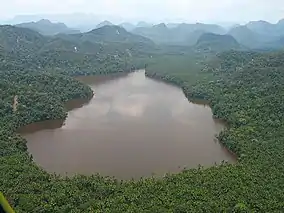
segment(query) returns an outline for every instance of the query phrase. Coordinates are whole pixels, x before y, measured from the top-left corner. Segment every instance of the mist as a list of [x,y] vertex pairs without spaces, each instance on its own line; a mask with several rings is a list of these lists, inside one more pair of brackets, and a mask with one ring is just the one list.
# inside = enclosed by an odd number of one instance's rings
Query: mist
[[273,0],[269,1],[265,0],[219,0],[218,2],[209,0],[201,0],[197,1],[189,0],[158,0],[154,1],[150,0],[119,0],[107,0],[103,1],[95,0],[61,0],[63,1],[51,0],[47,1],[43,0],[12,0],[1,2],[1,10],[0,17],[1,23],[5,23],[16,24],[21,22],[34,21],[44,18],[48,19],[54,22],[63,22],[72,27],[79,25],[93,24],[95,25],[104,20],[108,20],[116,24],[127,22],[136,23],[142,20],[147,22],[156,23],[164,22],[168,23],[173,22],[181,22],[194,23],[198,22],[220,24],[234,24],[238,23],[242,24],[249,21],[260,20],[265,20],[275,24],[280,19],[284,18],[284,1],[280,0]]

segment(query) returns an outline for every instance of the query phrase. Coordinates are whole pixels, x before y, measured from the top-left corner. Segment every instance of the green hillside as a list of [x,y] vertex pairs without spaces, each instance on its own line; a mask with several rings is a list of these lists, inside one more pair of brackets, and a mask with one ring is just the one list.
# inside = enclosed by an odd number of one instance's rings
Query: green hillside
[[83,34],[82,33],[81,39],[85,41],[98,42],[117,42],[136,43],[142,42],[145,43],[152,43],[152,41],[142,36],[132,34],[132,33],[127,32],[124,28],[117,26],[107,26],[109,25],[102,27]]
[[141,35],[148,38],[152,40],[158,44],[169,44],[190,45],[194,45],[198,38],[199,37],[195,36],[198,32],[206,32],[211,33],[222,34],[226,31],[221,27],[217,25],[203,24],[199,23],[195,24],[175,24],[174,27],[168,27],[163,23],[149,27],[142,27],[134,29],[132,32],[136,34]]
[[3,48],[6,51],[10,52],[14,52],[18,54],[31,54],[39,49],[43,46],[47,39],[48,38],[46,38],[40,34],[32,30],[24,28],[20,28],[8,25],[0,25],[0,44]]
[[57,35],[56,37],[65,40],[75,43],[79,44],[86,43],[91,43],[95,45],[99,44],[104,46],[105,48],[109,48],[109,44],[111,44],[111,48],[114,46],[119,49],[124,51],[128,48],[125,47],[141,45],[150,46],[154,46],[154,43],[149,39],[139,35],[136,35],[126,31],[124,28],[115,25],[109,26],[108,25],[103,27],[95,29],[91,31],[84,33],[70,35],[62,34]]
[[195,45],[195,49],[196,48],[200,50],[215,51],[219,52],[234,49],[240,49],[241,47],[240,45],[233,36],[227,35],[221,35],[210,33],[205,33],[200,36]]

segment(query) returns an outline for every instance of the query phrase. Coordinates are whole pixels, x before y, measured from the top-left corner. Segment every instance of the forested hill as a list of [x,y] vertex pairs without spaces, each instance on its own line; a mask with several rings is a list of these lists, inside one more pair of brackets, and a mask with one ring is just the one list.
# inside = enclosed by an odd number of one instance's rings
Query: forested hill
[[0,26],[0,44],[3,48],[2,50],[19,54],[25,53],[23,54],[32,53],[33,53],[37,51],[47,42],[47,38],[46,38],[37,32],[34,31],[29,29],[24,28],[20,28],[8,25],[4,25]]
[[89,32],[79,34],[69,35],[60,35],[60,37],[66,39],[71,40],[88,41],[94,43],[113,42],[134,43],[152,44],[153,46],[153,42],[149,39],[145,37],[138,35],[136,35],[126,31],[125,29],[119,26],[113,25],[106,25],[99,28],[93,30]]
[[24,49],[39,49],[57,38],[61,38],[62,40],[72,42],[75,44],[79,44],[85,42],[89,42],[95,44],[110,43],[114,42],[121,43],[126,43],[130,44],[135,43],[140,43],[146,45],[153,45],[153,42],[151,40],[144,37],[127,32],[124,28],[117,26],[106,26],[84,33],[69,35],[64,34],[60,34],[56,36],[50,37],[46,37],[34,31],[27,28],[22,28],[9,25],[0,25],[0,43],[5,49],[9,51],[13,50],[20,52]]
[[141,36],[131,34],[122,28],[117,26],[106,26],[86,33],[70,35],[61,34],[60,36],[46,37],[35,31],[29,29],[6,25],[0,26],[0,42],[1,52],[0,56],[5,60],[9,58],[6,63],[0,65],[1,67],[6,68],[11,66],[24,67],[28,66],[29,68],[33,67],[39,69],[52,69],[56,68],[64,73],[68,72],[73,75],[83,72],[93,73],[100,72],[110,72],[109,66],[113,70],[118,70],[129,69],[130,64],[128,63],[133,57],[143,54],[141,51],[145,46],[149,50],[154,48],[152,41]]
[[174,25],[174,27],[169,28],[166,24],[162,23],[152,26],[142,27],[138,27],[132,31],[133,33],[144,36],[151,39],[152,40],[158,44],[169,44],[190,45],[194,45],[197,39],[193,38],[194,39],[190,39],[198,32],[202,31],[203,32],[221,34],[225,33],[225,30],[221,27],[217,25],[205,24],[199,23],[193,24],[189,24],[183,23]]
[[211,51],[217,51],[221,52],[223,51],[230,50],[235,49],[233,50],[241,49],[241,45],[233,37],[229,35],[221,35],[210,33],[203,33],[199,38],[195,46],[198,50],[199,49]]
[[198,23],[194,24],[180,23],[166,24],[162,23],[152,26],[136,27],[130,32],[149,38],[158,44],[165,44],[186,45],[191,46],[195,45],[200,36],[205,33],[211,33],[221,35],[225,35],[225,34],[233,36],[242,46],[256,50],[273,50],[284,48],[283,43],[281,42],[284,36],[284,29],[283,20],[281,20],[275,24],[260,20],[261,21],[253,21],[248,23],[244,25],[240,25],[234,26],[227,30],[218,25],[210,24]]
[[251,48],[255,48],[261,45],[262,42],[264,42],[260,36],[256,33],[251,30],[246,26],[238,26],[233,28],[227,33],[232,36],[240,43],[246,46]]
[[243,45],[253,49],[280,49],[284,48],[283,43],[281,40],[284,36],[284,29],[283,20],[280,20],[278,23],[274,24],[265,21],[259,20],[261,21],[252,21],[246,24],[247,25],[233,27],[228,33],[229,34],[235,37],[236,40]]

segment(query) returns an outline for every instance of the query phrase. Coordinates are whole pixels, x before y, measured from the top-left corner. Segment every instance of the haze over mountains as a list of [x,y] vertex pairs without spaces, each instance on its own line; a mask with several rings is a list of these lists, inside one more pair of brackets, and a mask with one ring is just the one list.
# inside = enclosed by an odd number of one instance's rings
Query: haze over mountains
[[142,43],[146,45],[147,44],[154,44],[153,41],[145,37],[138,35],[133,34],[127,31],[123,28],[119,26],[113,25],[106,25],[101,27],[100,27],[88,32],[84,33],[75,34],[71,34],[67,35],[61,34],[57,36],[67,40],[73,41],[90,42],[102,43],[109,42],[130,43]]
[[233,36],[229,35],[220,35],[212,33],[203,33],[198,39],[196,43],[195,48],[196,48],[203,51],[205,50],[210,51],[224,51],[232,49],[236,50],[240,50],[244,49],[237,41]]
[[266,48],[279,46],[283,47],[283,42],[284,32],[284,20],[280,20],[278,23],[274,24],[264,21],[253,21],[243,26],[237,26],[231,29],[228,33],[229,34],[236,38],[239,43],[241,43],[246,46],[252,48]]
[[28,28],[36,31],[44,35],[55,35],[59,33],[73,34],[74,33],[80,33],[80,30],[77,30],[69,28],[63,23],[53,23],[50,21],[46,19],[42,19],[36,22],[31,22],[23,23],[15,25],[15,26],[24,28]]
[[[215,24],[195,23],[196,24],[182,23],[167,23],[153,24],[141,21],[136,24],[126,22],[116,25],[107,20],[105,20],[97,24],[91,29],[87,31],[79,28],[69,28],[63,23],[58,23],[52,22],[46,19],[42,19],[36,22],[29,22],[17,24],[15,26],[23,28],[28,28],[41,34],[51,36],[60,34],[57,38],[63,38],[69,41],[73,41],[79,39],[82,41],[99,40],[105,42],[124,42],[128,41],[143,42],[149,44],[152,42],[159,45],[163,44],[170,45],[195,46],[202,47],[206,44],[209,46],[214,46],[214,50],[219,44],[221,49],[232,49],[244,48],[265,50],[274,49],[279,49],[284,48],[284,19],[281,20],[274,24],[264,21],[252,21],[244,25],[238,25],[232,26],[229,30],[223,27]],[[75,34],[73,36],[65,37],[61,34]],[[208,45],[210,40],[212,40],[212,45]],[[117,33],[121,33],[118,39]]]
[[[153,41],[142,36],[133,34],[127,31],[123,28],[119,26],[104,26],[85,33],[76,33],[71,34],[61,33],[54,35],[44,35],[34,30],[22,27],[7,25],[0,25],[0,61],[4,62],[8,60],[12,63],[2,63],[3,69],[7,69],[13,67],[22,67],[24,64],[37,69],[46,68],[51,64],[55,64],[60,69],[63,67],[69,67],[75,73],[80,74],[80,72],[92,72],[94,67],[102,70],[99,72],[104,72],[106,64],[114,64],[118,63],[126,68],[127,65],[120,61],[137,56],[143,51],[144,56],[147,52],[154,52],[155,45]],[[76,64],[85,65],[78,70]]]

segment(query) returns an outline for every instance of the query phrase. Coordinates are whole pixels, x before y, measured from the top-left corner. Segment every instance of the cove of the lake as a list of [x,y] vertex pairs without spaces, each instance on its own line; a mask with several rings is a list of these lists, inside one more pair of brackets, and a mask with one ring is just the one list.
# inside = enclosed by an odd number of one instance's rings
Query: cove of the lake
[[105,176],[114,176],[119,179],[127,179],[154,176],[160,177],[167,173],[177,173],[185,168],[196,168],[199,164],[206,167],[218,164],[222,161],[234,162],[235,158],[215,139],[215,135],[219,133],[224,127],[224,123],[213,119],[210,107],[201,103],[193,103],[188,101],[181,89],[172,85],[145,77],[145,71],[139,71],[128,74],[99,77],[82,77],[78,79],[89,85],[94,90],[94,96],[87,104],[79,100],[70,101],[72,110],[68,111],[68,118],[64,121],[48,121],[31,124],[20,129],[20,134],[27,139],[28,150],[33,156],[34,161],[46,171],[63,175],[83,174],[87,175],[99,173]]

